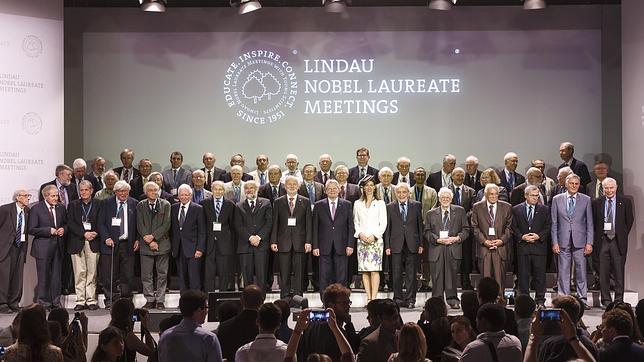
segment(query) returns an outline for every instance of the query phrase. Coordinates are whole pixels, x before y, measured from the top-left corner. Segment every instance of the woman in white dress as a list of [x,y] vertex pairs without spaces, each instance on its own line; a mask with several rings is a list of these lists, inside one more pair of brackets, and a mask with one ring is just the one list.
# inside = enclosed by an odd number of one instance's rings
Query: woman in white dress
[[384,244],[383,237],[387,224],[386,206],[384,201],[377,199],[374,177],[369,174],[359,181],[361,192],[361,198],[355,202],[353,209],[354,213],[355,237],[358,238],[357,247],[358,271],[362,273],[363,284],[366,292],[368,301],[376,299],[380,281],[380,277],[379,273],[382,269],[382,260]]

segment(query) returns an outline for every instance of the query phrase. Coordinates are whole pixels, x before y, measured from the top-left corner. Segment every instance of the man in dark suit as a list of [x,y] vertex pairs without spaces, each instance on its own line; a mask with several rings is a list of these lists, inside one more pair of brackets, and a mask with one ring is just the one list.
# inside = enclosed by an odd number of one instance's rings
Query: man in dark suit
[[97,187],[94,191],[95,192],[99,191],[106,186],[103,179],[103,175],[105,172],[105,166],[106,162],[104,158],[100,156],[96,156],[91,163],[91,171],[89,174],[97,180],[98,189]]
[[594,237],[595,241],[594,248],[599,250],[599,270],[601,297],[602,306],[606,306],[611,302],[610,285],[610,280],[614,278],[615,286],[615,301],[623,301],[624,287],[624,272],[628,246],[628,236],[633,225],[634,219],[632,203],[629,199],[617,193],[618,186],[615,179],[608,177],[602,183],[604,195],[593,202]]
[[[284,298],[290,295],[303,295],[303,286],[302,279],[304,267],[305,254],[311,252],[312,244],[312,218],[310,201],[306,198],[297,194],[298,186],[298,179],[293,176],[287,176],[284,183],[288,194],[275,200],[273,204],[273,223],[271,237],[271,251],[278,253],[280,276],[281,274],[280,298]],[[290,278],[293,271],[294,277]],[[291,293],[291,286],[294,292]]]
[[[236,165],[241,167],[243,171],[245,163],[245,160],[242,154],[234,154],[231,158],[230,163],[230,167],[236,166]],[[222,181],[225,183],[232,181],[232,176],[230,171],[222,175],[220,179]],[[253,176],[247,173],[246,172],[242,172],[241,180],[245,182],[245,181],[249,181],[253,180]]]
[[400,182],[407,183],[412,188],[415,184],[415,179],[414,175],[410,173],[410,164],[411,162],[409,158],[405,157],[400,157],[397,161],[396,167],[398,171],[393,174],[392,184],[397,184]]
[[190,169],[182,168],[183,161],[183,157],[182,153],[178,151],[173,151],[170,156],[170,161],[171,167],[162,171],[164,181],[164,185],[163,189],[171,194],[176,196],[178,187],[183,184],[191,184],[192,173]]
[[202,285],[201,281],[202,257],[206,249],[206,240],[205,217],[202,205],[192,202],[192,189],[186,184],[179,186],[178,194],[180,202],[171,206],[171,228],[172,256],[176,259],[181,292],[188,290],[200,290]]
[[266,284],[268,268],[268,246],[270,242],[270,234],[272,226],[272,209],[271,202],[267,199],[261,197],[257,197],[257,185],[253,180],[245,183],[243,187],[246,200],[238,202],[236,212],[235,221],[238,238],[237,254],[239,254],[241,269],[246,285],[252,284],[253,280],[253,276],[255,276],[257,284],[265,294],[268,286]]
[[545,186],[543,183],[543,174],[539,169],[535,167],[531,167],[526,173],[527,181],[515,187],[512,191],[510,195],[510,201],[511,205],[515,206],[520,204],[525,201],[525,189],[530,185],[535,185],[540,192],[538,200],[538,204],[547,205],[547,196],[545,190]]
[[443,157],[442,164],[442,169],[437,172],[429,174],[426,181],[426,185],[432,188],[437,192],[443,187],[449,187],[452,183],[451,174],[456,165],[456,158],[453,154],[448,154]]
[[[167,201],[171,204],[175,203],[178,201],[176,197],[165,191],[163,188],[164,183],[162,174],[159,172],[152,172],[148,178],[150,182],[156,183],[159,187],[157,194],[158,199],[159,198]],[[144,191],[142,194],[137,197],[139,201],[145,200],[148,197]]]
[[428,242],[430,267],[433,287],[432,296],[442,298],[445,292],[445,299],[452,309],[460,308],[457,292],[457,281],[460,261],[462,260],[462,242],[467,239],[470,229],[465,209],[457,205],[452,205],[453,193],[449,188],[441,188],[438,194],[440,205],[429,212],[426,217],[424,233]]
[[307,198],[308,198],[311,203],[313,207],[315,202],[325,197],[323,184],[315,180],[316,170],[315,166],[311,164],[306,164],[302,169],[303,182],[301,184],[298,190],[298,194]]
[[96,282],[100,243],[97,228],[97,221],[101,201],[92,199],[93,187],[91,181],[85,180],[80,183],[80,199],[71,202],[68,209],[68,219],[67,252],[70,254],[74,273],[76,301],[75,311],[86,309],[94,310],[98,309],[96,294]]
[[258,310],[264,301],[264,296],[262,291],[258,286],[253,284],[245,287],[242,293],[241,298],[242,311],[234,317],[221,323],[216,331],[221,347],[222,357],[229,361],[235,361],[235,354],[238,349],[245,344],[253,341],[259,332],[257,325]]
[[605,347],[599,351],[599,362],[608,361],[644,361],[644,347],[630,337],[633,335],[635,324],[628,312],[620,309],[614,309],[604,314],[603,319],[602,339],[605,343]]
[[73,161],[72,165],[73,169],[73,176],[71,184],[76,190],[76,195],[80,196],[79,187],[80,189],[80,184],[83,180],[87,180],[91,182],[93,190],[96,190],[102,188],[97,179],[91,173],[89,174],[86,173],[87,169],[87,164],[85,160],[81,158],[78,158]]
[[134,155],[134,151],[130,149],[126,148],[121,151],[120,155],[120,159],[123,165],[112,169],[118,176],[119,180],[125,180],[128,184],[131,180],[140,175],[139,170],[133,167]]
[[67,232],[67,221],[65,208],[58,202],[59,196],[56,186],[47,184],[41,192],[44,200],[35,205],[30,211],[29,220],[29,234],[34,236],[30,255],[36,259],[37,279],[37,302],[48,309],[60,307],[61,277],[61,262],[64,251],[64,238]]
[[331,170],[332,162],[332,157],[328,154],[322,154],[319,158],[320,171],[317,172],[314,179],[315,181],[325,185],[329,179],[334,179],[334,171]]
[[[387,205],[387,226],[384,237],[385,254],[391,256],[394,297],[394,301],[399,304],[403,304],[409,308],[415,307],[417,286],[416,273],[418,269],[419,255],[423,253],[423,225],[422,206],[420,202],[409,199],[409,187],[404,183],[400,183],[395,189],[397,201],[392,202]],[[406,292],[403,296],[403,271],[405,275],[404,283],[406,287]]]
[[465,160],[465,166],[466,174],[464,184],[472,188],[477,192],[484,187],[480,183],[481,172],[478,168],[479,164],[479,161],[477,157],[473,155],[469,155]]
[[19,189],[14,192],[13,197],[14,202],[0,206],[0,313],[11,313],[19,310],[19,304],[22,296],[24,264],[26,260],[27,244],[27,235],[29,222],[28,218],[29,212],[28,206],[31,195],[25,189]]
[[66,209],[68,204],[73,200],[78,199],[77,191],[75,186],[71,184],[73,175],[73,171],[68,165],[61,164],[56,167],[56,179],[41,185],[39,191],[39,201],[43,201],[44,197],[42,192],[45,187],[49,185],[55,186],[59,193],[59,204]]
[[335,170],[335,178],[339,185],[339,197],[348,201],[352,204],[360,198],[360,190],[359,186],[348,181],[349,179],[349,171],[346,166],[342,165],[338,165]]
[[504,164],[505,166],[503,170],[497,172],[501,182],[499,186],[503,186],[507,191],[509,195],[513,189],[519,185],[525,182],[525,177],[517,172],[516,171],[518,164],[519,159],[517,154],[513,152],[508,152],[504,157]]
[[276,198],[286,195],[286,190],[283,183],[280,182],[282,175],[281,168],[277,165],[272,165],[268,167],[268,180],[269,182],[260,187],[258,191],[258,196],[262,198],[268,199],[272,204]]
[[[452,172],[452,184],[450,188],[453,194],[452,204],[463,207],[467,216],[468,222],[470,217],[470,212],[476,198],[476,193],[475,189],[465,184],[466,177],[466,173],[464,169],[460,167],[456,167]],[[474,264],[473,264],[475,253],[472,246],[473,240],[473,235],[469,231],[467,238],[461,241],[462,253],[462,259],[460,264],[461,282],[462,289],[473,290],[470,279]]]
[[222,181],[217,180],[212,183],[211,188],[214,197],[202,201],[205,217],[205,222],[207,234],[206,245],[206,252],[204,286],[206,292],[215,292],[215,280],[217,273],[219,276],[219,290],[234,290],[233,278],[237,255],[237,239],[235,233],[234,217],[236,208],[233,202],[224,198],[224,185]]
[[355,245],[352,204],[348,201],[338,197],[340,188],[337,180],[328,180],[325,189],[329,197],[316,202],[313,212],[313,254],[320,257],[320,275],[319,288],[322,293],[332,281],[347,286],[347,277],[348,257],[353,254]]
[[134,252],[139,249],[139,242],[137,232],[136,200],[128,196],[130,187],[126,181],[120,180],[114,186],[115,195],[101,202],[101,206],[98,218],[98,230],[101,243],[100,250],[102,255],[99,259],[99,273],[105,296],[105,309],[111,308],[112,301],[120,297],[131,298],[130,278],[134,275]]
[[580,181],[582,186],[584,186],[591,182],[590,174],[586,165],[583,161],[574,158],[574,145],[569,142],[564,142],[560,144],[559,150],[560,158],[564,161],[558,168],[560,169],[567,166],[571,168],[573,172],[580,177]]
[[211,191],[212,182],[216,181],[221,179],[226,172],[224,169],[219,168],[215,166],[216,158],[213,153],[208,152],[203,154],[202,160],[204,167],[200,169],[204,172],[206,180],[205,187],[206,190]]
[[145,198],[145,194],[143,188],[146,183],[150,180],[150,176],[152,172],[152,164],[150,160],[146,158],[139,160],[139,176],[135,177],[130,183],[131,188],[130,193],[130,197],[141,200],[139,197],[143,196],[142,200]]
[[495,279],[499,285],[501,297],[505,287],[504,279],[506,267],[511,239],[511,230],[512,214],[511,205],[506,202],[498,200],[499,187],[493,183],[488,183],[484,190],[484,199],[472,206],[471,225],[474,237],[474,241],[478,244],[477,252],[477,256],[479,263],[479,270],[484,277],[491,277]]
[[529,295],[530,281],[533,281],[535,292],[535,301],[539,307],[543,307],[545,302],[546,255],[549,244],[551,224],[550,212],[548,207],[539,203],[540,191],[538,185],[529,185],[524,190],[526,201],[513,207],[512,230],[513,238],[517,251],[518,274],[519,284],[519,293]]
[[381,318],[381,323],[379,327],[361,341],[357,356],[357,361],[383,362],[387,362],[391,354],[397,352],[396,337],[396,332],[402,327],[400,323],[401,320],[397,305],[390,299],[384,299],[380,306]]
[[[368,174],[374,176],[376,185],[378,182],[379,184],[378,173],[379,170],[368,165],[370,157],[369,151],[366,147],[362,147],[356,151],[356,158],[358,165],[348,170],[348,183],[357,185],[362,178]],[[336,179],[337,177],[337,168],[336,170]]]

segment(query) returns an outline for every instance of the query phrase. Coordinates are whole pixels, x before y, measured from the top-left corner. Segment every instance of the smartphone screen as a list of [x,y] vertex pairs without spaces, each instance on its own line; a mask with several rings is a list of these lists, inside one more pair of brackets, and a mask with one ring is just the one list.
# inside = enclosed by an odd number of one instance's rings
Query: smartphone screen
[[329,317],[329,312],[324,310],[319,310],[321,311],[311,311],[309,316],[309,320],[312,321],[327,321]]
[[542,322],[545,321],[557,321],[555,322],[561,321],[561,311],[558,309],[544,309],[540,310],[540,319]]

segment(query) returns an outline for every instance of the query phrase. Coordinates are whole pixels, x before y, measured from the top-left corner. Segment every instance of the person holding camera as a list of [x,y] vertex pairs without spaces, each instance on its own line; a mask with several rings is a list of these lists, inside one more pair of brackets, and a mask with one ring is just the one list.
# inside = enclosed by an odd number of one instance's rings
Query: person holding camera
[[103,330],[99,334],[97,347],[91,358],[91,362],[115,362],[123,355],[124,345],[123,337],[119,329],[112,327],[108,327]]
[[64,358],[65,362],[86,362],[86,356],[88,333],[88,319],[84,313],[76,312],[73,320],[69,324],[69,315],[66,309],[62,308],[55,308],[49,313],[48,320],[58,323],[60,327],[62,342],[60,345]]
[[[148,311],[144,309],[135,309],[131,299],[122,298],[118,300],[112,305],[111,312],[111,320],[109,325],[118,328],[124,336],[125,347],[122,361],[136,361],[136,353],[149,357],[155,358],[157,353],[156,348],[156,342],[150,333],[147,327],[148,323]],[[137,337],[134,331],[134,323],[140,321],[141,325],[141,338]]]

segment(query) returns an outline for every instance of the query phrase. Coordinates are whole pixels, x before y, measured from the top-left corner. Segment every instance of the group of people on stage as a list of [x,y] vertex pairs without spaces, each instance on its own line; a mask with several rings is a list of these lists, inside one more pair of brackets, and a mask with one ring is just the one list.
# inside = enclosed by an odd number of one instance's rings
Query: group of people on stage
[[[232,290],[241,277],[244,285],[255,284],[265,293],[271,289],[274,269],[279,269],[281,298],[303,294],[310,281],[319,292],[334,282],[348,286],[359,272],[368,300],[376,299],[383,276],[397,303],[413,309],[420,275],[421,291],[431,282],[433,295],[443,297],[452,308],[459,308],[457,285],[471,290],[470,275],[475,268],[484,276],[493,277],[504,291],[507,271],[516,273],[520,295],[534,288],[538,305],[545,302],[546,261],[552,257],[558,270],[558,293],[570,294],[573,268],[577,294],[586,303],[588,258],[598,279],[602,304],[611,303],[610,280],[614,280],[615,300],[623,300],[624,268],[633,216],[632,202],[618,191],[617,181],[608,175],[608,165],[599,159],[594,166],[594,180],[583,162],[573,157],[574,145],[564,141],[559,150],[562,160],[556,181],[544,175],[545,161],[534,159],[524,178],[517,170],[519,158],[513,151],[505,154],[503,170],[480,170],[476,156],[466,157],[464,168],[456,167],[456,156],[444,155],[441,171],[429,174],[421,166],[412,171],[407,157],[398,158],[395,172],[386,166],[379,170],[369,165],[369,149],[361,148],[356,151],[357,166],[349,168],[341,164],[332,169],[332,157],[327,154],[320,155],[319,168],[309,163],[300,168],[297,156],[288,154],[284,168],[270,164],[267,155],[256,156],[256,170],[245,174],[242,154],[232,155],[229,171],[216,167],[213,153],[203,154],[203,168],[193,170],[183,167],[183,154],[175,151],[170,156],[171,167],[161,172],[152,172],[152,162],[144,158],[133,168],[134,152],[125,148],[120,155],[122,166],[105,171],[105,158],[95,157],[89,171],[85,159],[76,159],[72,166],[58,165],[55,179],[41,186],[39,203],[31,204],[27,190],[16,190],[11,204],[0,206],[0,312],[17,311],[22,291],[22,272],[27,250],[27,235],[33,235],[31,254],[37,262],[37,302],[48,308],[59,306],[61,290],[73,274],[77,310],[98,308],[95,288],[100,282],[107,307],[120,296],[132,296],[131,280],[139,268],[146,308],[163,309],[171,260],[176,263],[181,289]],[[64,266],[70,257],[71,267]]]

